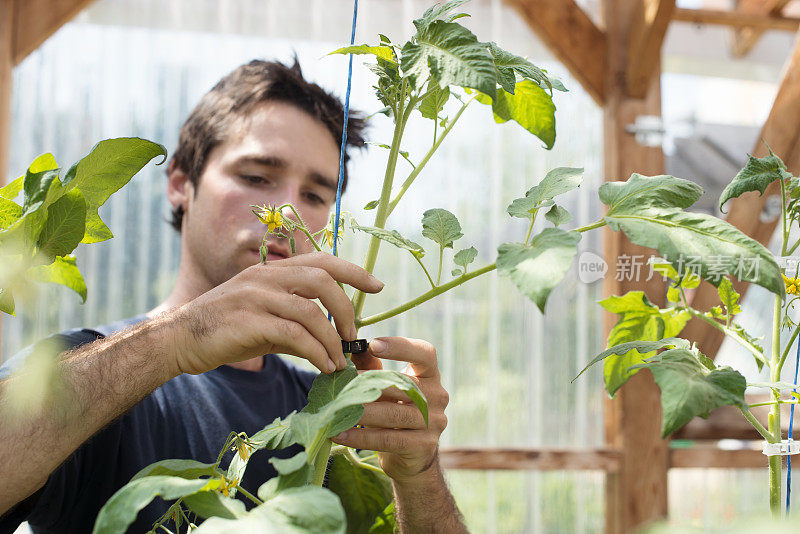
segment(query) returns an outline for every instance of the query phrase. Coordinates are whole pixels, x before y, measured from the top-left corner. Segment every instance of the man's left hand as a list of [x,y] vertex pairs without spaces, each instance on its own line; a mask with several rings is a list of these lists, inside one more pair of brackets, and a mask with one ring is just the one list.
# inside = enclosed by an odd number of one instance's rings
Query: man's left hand
[[448,423],[444,411],[450,397],[441,383],[435,348],[426,341],[401,337],[384,337],[372,340],[367,353],[353,355],[353,361],[359,370],[382,369],[381,359],[409,362],[403,371],[416,382],[428,401],[429,424],[426,428],[422,414],[407,395],[394,388],[384,390],[383,395],[376,401],[365,405],[365,411],[359,423],[365,428],[352,428],[333,438],[334,443],[360,449],[377,451],[381,468],[397,483],[407,483],[426,472],[437,460],[439,438]]

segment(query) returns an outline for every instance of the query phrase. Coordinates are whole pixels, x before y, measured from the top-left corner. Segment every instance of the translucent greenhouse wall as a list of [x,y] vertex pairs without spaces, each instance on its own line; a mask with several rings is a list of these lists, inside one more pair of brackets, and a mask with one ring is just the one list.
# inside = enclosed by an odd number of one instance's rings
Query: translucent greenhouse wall
[[[65,168],[103,138],[136,135],[157,141],[174,150],[180,125],[201,95],[221,76],[251,58],[277,58],[289,62],[295,51],[307,76],[340,95],[345,93],[346,57],[324,57],[348,39],[352,1],[98,0],[15,69],[10,175],[19,176],[34,157],[49,150]],[[574,269],[549,300],[545,317],[506,280],[492,273],[392,321],[364,330],[365,336],[404,335],[428,339],[437,346],[445,385],[451,394],[450,423],[442,439],[446,446],[602,447],[602,380],[597,368],[573,385],[569,381],[603,345],[600,283],[580,284]],[[422,243],[420,217],[427,208],[444,207],[459,215],[466,235],[458,244],[479,249],[478,264],[494,261],[498,244],[524,236],[524,221],[508,218],[504,208],[556,166],[585,166],[585,183],[564,205],[583,226],[601,215],[595,191],[601,182],[602,113],[516,15],[497,0],[471,2],[472,18],[461,20],[483,40],[491,39],[562,76],[571,93],[556,94],[558,139],[552,152],[515,124],[495,125],[488,107],[473,105],[388,223],[408,237]],[[85,305],[71,292],[54,290],[41,294],[37,313],[3,320],[2,354],[7,357],[37,338],[66,328],[99,324],[147,311],[160,302],[172,287],[179,259],[179,236],[165,223],[170,209],[165,197],[165,167],[149,166],[105,206],[101,214],[117,237],[109,242],[78,249],[78,262],[90,291]],[[600,532],[603,524],[603,473],[565,473],[452,471],[448,478],[474,532]],[[411,258],[390,246],[383,246],[376,274],[388,284],[382,295],[367,300],[366,314],[377,312],[426,290],[426,279]],[[374,42],[379,31],[399,42],[411,33],[411,20],[423,12],[429,1],[362,1],[356,42]],[[378,195],[386,153],[375,147],[355,157],[343,206],[365,225],[373,216],[361,207]],[[381,107],[372,92],[372,75],[357,59],[353,83],[352,107],[372,113]],[[404,148],[416,156],[427,150],[433,133],[431,121],[419,119],[408,126]],[[361,263],[368,241],[348,232],[341,248],[343,257]],[[390,121],[378,115],[369,132],[370,140],[387,143],[391,138]],[[599,231],[584,237],[579,248],[603,254]]]

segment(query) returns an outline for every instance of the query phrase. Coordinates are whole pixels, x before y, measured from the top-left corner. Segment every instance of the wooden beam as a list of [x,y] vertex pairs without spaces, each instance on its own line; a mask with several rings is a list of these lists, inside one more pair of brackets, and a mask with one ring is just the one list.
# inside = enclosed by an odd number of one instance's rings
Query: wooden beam
[[631,31],[628,43],[628,55],[627,84],[628,96],[636,98],[643,98],[660,63],[662,45],[675,5],[675,0],[638,0],[634,15],[634,19],[631,23]]
[[689,468],[756,469],[764,469],[768,464],[767,457],[762,453],[760,448],[724,449],[715,444],[702,444],[684,448],[670,448],[670,468]]
[[800,18],[792,17],[784,17],[768,15],[750,15],[735,11],[675,8],[672,17],[673,21],[685,22],[699,24],[719,25],[737,28],[749,27],[762,30],[776,30],[796,32],[800,26]]
[[[764,16],[779,16],[789,0],[739,0],[737,11],[745,15]],[[734,57],[742,57],[748,54],[757,43],[765,30],[753,27],[746,27],[735,30],[734,34],[734,38],[731,49]]]
[[[759,136],[767,142],[775,153],[787,163],[789,171],[796,175],[800,172],[800,92],[800,33],[791,54],[787,66],[772,108]],[[766,245],[773,235],[779,219],[761,222],[759,217],[769,197],[780,194],[780,185],[776,182],[768,187],[762,196],[755,192],[747,193],[736,199],[731,200],[725,208],[729,210],[727,221],[754,239]],[[712,358],[716,355],[724,337],[718,330],[697,319],[692,319],[680,335],[695,342],[703,353]],[[718,303],[717,288],[704,281],[697,289],[691,301],[691,306],[704,312]],[[752,153],[760,158],[768,154],[767,149],[759,139]],[[748,284],[735,280],[733,286],[743,297],[746,292]]]
[[514,8],[554,54],[566,67],[598,104],[602,106],[605,99],[605,88],[604,81],[606,60],[605,56],[606,46],[606,36],[573,0],[505,0],[507,4]]
[[608,449],[564,449],[542,448],[445,448],[440,451],[441,465],[448,469],[511,470],[537,470],[542,471],[565,470],[571,471],[596,470],[610,472],[617,471],[619,464],[619,453]]
[[[606,446],[621,453],[620,470],[606,476],[606,532],[612,534],[632,532],[639,525],[667,516],[668,442],[660,438],[661,410],[658,390],[649,371],[637,373],[618,393],[615,399],[606,401],[605,425]],[[640,146],[626,129],[639,115],[661,115],[660,67],[655,70],[645,98],[636,99],[628,97],[626,79],[631,26],[639,0],[604,0],[604,9],[607,43],[606,104],[604,108],[604,181],[626,180],[634,171],[649,175],[664,174],[664,157],[661,148]],[[665,288],[661,280],[654,276],[648,283],[638,280],[617,280],[615,275],[604,278],[604,295],[621,294],[633,289],[644,290],[653,303],[665,303]],[[653,255],[654,251],[632,245],[623,234],[604,228],[605,260],[613,266],[621,255]],[[605,332],[609,331],[618,319],[616,314],[606,313]]]
[[23,0],[14,3],[14,19],[15,28],[14,37],[13,60],[14,65],[19,64],[23,59],[37,48],[50,36],[87,6],[95,0]]
[[[751,425],[747,422],[739,410],[732,406],[725,406],[713,411],[707,419],[697,418],[693,419],[673,435],[673,439],[708,440],[734,439],[739,440],[764,440]],[[766,426],[769,410],[769,406],[757,406],[750,409],[754,416]],[[783,432],[788,432],[791,405],[785,404],[781,406],[781,426]],[[747,395],[746,402],[751,404],[766,402],[772,399],[768,394],[759,394],[757,395]],[[800,439],[800,426],[793,429],[793,439]]]
[[0,0],[0,187],[6,183],[9,170],[10,128],[13,66],[13,20],[14,0]]

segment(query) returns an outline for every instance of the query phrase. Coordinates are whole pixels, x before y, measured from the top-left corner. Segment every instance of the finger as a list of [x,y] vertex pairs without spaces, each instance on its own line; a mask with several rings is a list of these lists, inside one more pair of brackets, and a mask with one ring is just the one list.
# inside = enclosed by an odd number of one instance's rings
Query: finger
[[265,331],[271,332],[269,341],[278,347],[282,353],[293,355],[308,360],[323,373],[330,373],[336,370],[336,363],[330,358],[326,349],[302,324],[275,316],[272,316],[265,326]]
[[426,428],[425,420],[417,407],[413,405],[408,405],[389,402],[373,402],[364,405],[364,412],[358,423],[364,426],[374,428],[409,429],[422,429]]
[[302,324],[310,334],[320,342],[325,348],[331,361],[336,363],[338,369],[345,369],[347,361],[342,351],[341,341],[339,335],[318,305],[312,301],[297,295],[279,292],[275,291],[268,297],[270,311],[285,319]]
[[314,253],[298,255],[281,261],[281,265],[305,265],[324,269],[333,278],[337,281],[369,293],[376,293],[382,290],[384,284],[363,268],[326,252],[314,252]]
[[433,345],[423,340],[401,337],[382,337],[373,339],[369,345],[369,353],[378,358],[409,362],[415,375],[420,378],[431,378],[439,376],[436,351]]
[[382,362],[367,352],[364,353],[352,354],[351,359],[358,370],[382,370],[383,368]]
[[[354,320],[354,310],[351,302],[344,291],[325,270],[314,267],[302,266],[290,269],[286,269],[278,273],[277,277],[281,286],[289,293],[308,299],[319,299],[332,316],[338,332],[342,339],[350,341],[355,340],[356,330]],[[337,340],[340,346],[339,350],[341,353],[341,343]]]
[[428,430],[406,430],[367,428],[352,428],[330,439],[335,443],[354,448],[407,455],[411,455],[436,446],[435,437]]

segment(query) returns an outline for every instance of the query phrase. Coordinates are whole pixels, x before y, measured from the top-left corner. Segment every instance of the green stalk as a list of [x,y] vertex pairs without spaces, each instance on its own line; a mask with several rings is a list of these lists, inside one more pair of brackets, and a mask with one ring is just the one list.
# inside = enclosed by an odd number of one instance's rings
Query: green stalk
[[440,246],[439,249],[439,255],[438,270],[436,284],[434,285],[438,286],[439,285],[441,281],[441,277],[443,262],[443,253],[444,247]]
[[325,475],[330,455],[332,443],[329,438],[322,438],[318,451],[314,460],[314,477],[311,485],[322,486],[323,484]]
[[575,231],[582,233],[593,229],[599,228],[606,225],[605,221],[601,219],[601,220],[598,221],[589,225],[584,226],[577,229]]
[[780,376],[784,364],[790,350],[798,336],[800,332],[800,324],[798,324],[791,336],[781,355],[778,370],[778,375]]
[[[407,108],[400,116],[400,120],[396,123],[391,147],[388,160],[381,194],[373,226],[383,228],[390,213],[389,205],[392,187],[404,128],[410,115],[410,111],[414,109],[415,99],[411,98]],[[379,238],[371,236],[364,267],[369,273],[373,272],[381,242]],[[356,319],[362,314],[366,294],[358,289],[353,296],[353,305]],[[399,111],[403,111],[402,104]]]
[[415,307],[435,297],[476,277],[496,269],[496,263],[492,263],[472,272],[463,275],[445,284],[436,287],[408,302],[384,312],[360,319],[356,319],[355,323],[357,328],[374,324],[398,315]]
[[[748,408],[743,408],[739,407],[740,410],[744,416],[761,435],[770,443],[776,442],[768,430],[755,418]],[[750,405],[753,406],[758,406],[756,405]]]
[[438,285],[434,283],[434,282],[432,278],[427,269],[421,260],[421,258],[416,255],[412,254],[412,255],[419,264],[424,272],[430,283],[433,289],[434,288]]
[[[770,369],[770,380],[777,383],[780,379],[780,360],[781,356],[780,337],[780,323],[782,307],[782,298],[776,294],[774,307],[773,322],[772,357],[769,365]],[[771,514],[775,517],[780,517],[781,478],[782,456],[769,456],[769,498]],[[776,403],[770,410],[768,421],[769,425],[768,429],[776,443],[781,440],[780,414],[780,406]],[[771,389],[772,398],[776,401],[780,400],[780,392]]]
[[242,487],[238,485],[237,484],[236,490],[257,505],[263,504],[262,500],[254,496],[247,491]]
[[[724,325],[721,324],[715,320],[708,317],[688,306],[683,307],[692,314],[692,316],[700,319],[721,331],[745,348],[758,360],[762,363],[769,366],[770,364],[766,360],[763,354],[751,343],[734,331]],[[681,288],[682,296],[683,294],[683,288]]]
[[458,112],[446,127],[430,149],[405,180],[394,199],[392,199],[389,205],[387,216],[395,209],[400,200],[441,144],[458,120],[464,111],[474,98],[462,105]]

